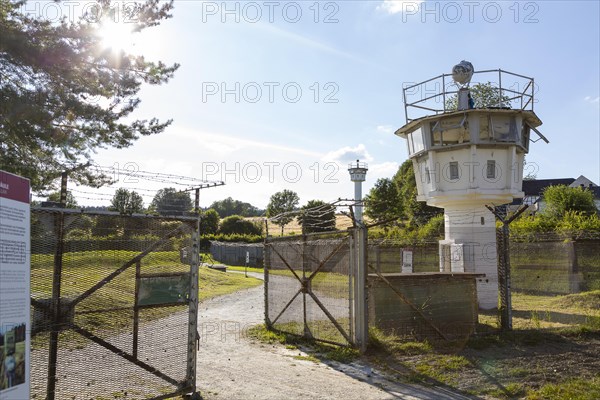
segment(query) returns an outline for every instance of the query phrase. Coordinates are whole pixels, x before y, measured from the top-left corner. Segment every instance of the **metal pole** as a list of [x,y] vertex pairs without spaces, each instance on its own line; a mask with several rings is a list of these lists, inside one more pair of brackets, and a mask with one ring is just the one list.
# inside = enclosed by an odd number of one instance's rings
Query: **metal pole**
[[355,326],[356,344],[361,352],[365,352],[367,347],[368,333],[367,311],[366,280],[367,256],[366,250],[367,236],[367,230],[361,223],[355,231],[356,245],[356,261],[355,266],[356,270],[355,281]]
[[133,336],[132,353],[134,358],[138,357],[139,331],[139,308],[138,303],[140,283],[141,267],[141,262],[139,259],[136,263],[136,272],[134,293],[135,299],[134,298],[133,321]]
[[303,302],[303,321],[304,327],[303,331],[306,338],[311,336],[310,330],[307,323],[307,304],[306,300],[307,290],[307,286],[308,282],[306,278],[306,271],[308,267],[307,253],[307,240],[306,235],[303,235],[302,240],[302,282],[303,288],[302,292]]
[[198,335],[198,298],[199,282],[198,271],[199,265],[200,237],[199,233],[200,229],[200,218],[198,218],[195,223],[194,229],[192,235],[192,249],[190,271],[189,315],[188,318],[188,329],[187,370],[186,379],[188,387],[192,392],[196,393],[197,349],[196,342],[199,338]]
[[271,263],[270,252],[270,245],[268,242],[268,233],[265,238],[264,247],[264,263],[263,267],[264,279],[264,299],[265,321],[265,325],[267,329],[271,329],[272,325],[269,318],[269,303],[268,299],[269,293],[269,271]]
[[504,277],[503,285],[505,289],[504,292],[504,299],[502,299],[503,309],[501,317],[503,320],[501,324],[503,330],[508,331],[512,330],[512,321],[511,298],[510,268],[509,232],[509,224],[504,221],[502,229],[503,242],[504,248],[503,247],[504,257]]
[[510,266],[509,226],[511,222],[523,213],[528,207],[528,205],[524,205],[513,215],[510,218],[506,219],[501,215],[497,213],[495,209],[487,205],[485,206],[503,223],[500,239],[502,247],[502,252],[498,254],[498,278],[501,308],[500,313],[501,331],[512,331],[512,312],[511,289]]
[[499,76],[499,104],[496,106],[501,107],[503,107],[502,94],[503,93],[502,88],[502,84],[501,71],[499,68],[498,72]]
[[68,173],[64,171],[61,175],[61,183],[60,202],[61,208],[66,208],[67,200],[67,189]]
[[531,77],[531,82],[532,86],[531,91],[532,92],[531,99],[531,111],[534,111],[534,106],[535,100],[534,95],[535,91],[534,93],[535,86],[533,77],[532,79]]
[[[57,239],[56,249],[54,259],[52,287],[52,297],[51,301],[52,307],[52,325],[50,334],[49,351],[47,381],[47,400],[54,400],[56,387],[56,377],[58,350],[58,338],[61,327],[61,290],[63,261],[64,243],[64,212],[60,211],[55,217],[55,231]],[[60,199],[61,209],[66,207],[68,172],[63,172],[61,176],[61,191]]]
[[442,75],[442,89],[443,107],[444,112],[446,112],[446,100],[445,75]]

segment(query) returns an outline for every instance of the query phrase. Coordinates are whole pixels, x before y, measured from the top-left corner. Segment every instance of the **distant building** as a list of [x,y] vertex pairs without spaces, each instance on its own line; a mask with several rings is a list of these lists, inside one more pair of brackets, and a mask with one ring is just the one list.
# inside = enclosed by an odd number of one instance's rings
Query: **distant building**
[[523,204],[529,205],[528,213],[532,214],[542,211],[546,207],[546,203],[543,198],[543,192],[547,187],[561,185],[572,187],[580,187],[590,190],[594,195],[594,200],[596,208],[600,210],[600,187],[595,183],[582,175],[577,178],[541,179],[523,180],[522,189],[524,196],[522,199],[516,199],[511,204],[511,208],[516,208]]

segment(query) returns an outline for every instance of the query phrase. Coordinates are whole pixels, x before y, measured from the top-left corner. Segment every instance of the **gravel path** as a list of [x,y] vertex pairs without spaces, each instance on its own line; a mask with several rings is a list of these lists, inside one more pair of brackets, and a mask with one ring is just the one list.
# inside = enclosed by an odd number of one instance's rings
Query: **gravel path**
[[197,387],[205,400],[221,399],[345,399],[466,399],[466,397],[436,389],[400,384],[387,379],[369,366],[359,362],[346,365],[333,362],[327,364],[293,358],[299,355],[307,355],[298,350],[287,349],[281,345],[268,345],[257,342],[246,336],[247,328],[264,322],[263,290],[262,286],[202,302],[199,317],[201,339],[198,357]]

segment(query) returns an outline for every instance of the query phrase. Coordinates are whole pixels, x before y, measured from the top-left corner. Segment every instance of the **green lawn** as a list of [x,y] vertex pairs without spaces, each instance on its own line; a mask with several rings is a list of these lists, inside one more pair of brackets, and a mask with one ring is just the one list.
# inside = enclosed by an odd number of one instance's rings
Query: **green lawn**
[[[135,264],[120,274],[110,282],[77,305],[74,323],[102,336],[109,335],[114,332],[131,331],[133,327],[133,307],[135,299]],[[130,251],[94,251],[88,252],[64,253],[61,294],[65,298],[74,298],[90,288],[138,254]],[[199,297],[200,301],[213,297],[260,285],[261,281],[254,278],[246,278],[237,274],[228,274],[202,267],[199,270]],[[53,255],[45,255],[33,254],[31,258],[31,287],[32,295],[36,300],[50,299],[52,290],[52,272],[54,260]],[[154,273],[189,272],[189,266],[180,262],[178,252],[153,252],[143,259],[141,265],[142,274]],[[186,305],[145,309],[140,312],[140,323],[143,324],[186,309]],[[87,343],[85,339],[70,331],[61,332],[62,341],[79,348]],[[33,337],[32,348],[48,347],[48,335],[43,333]],[[126,308],[122,310],[86,313],[92,311],[114,309]]]

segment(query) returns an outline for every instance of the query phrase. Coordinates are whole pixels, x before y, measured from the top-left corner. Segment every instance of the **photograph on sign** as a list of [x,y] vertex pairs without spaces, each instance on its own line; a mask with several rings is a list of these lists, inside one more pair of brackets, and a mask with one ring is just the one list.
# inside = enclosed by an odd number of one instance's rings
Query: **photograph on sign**
[[0,326],[0,390],[7,389],[25,383],[25,354],[26,350],[25,339],[25,322],[19,325],[10,329],[5,329]]

